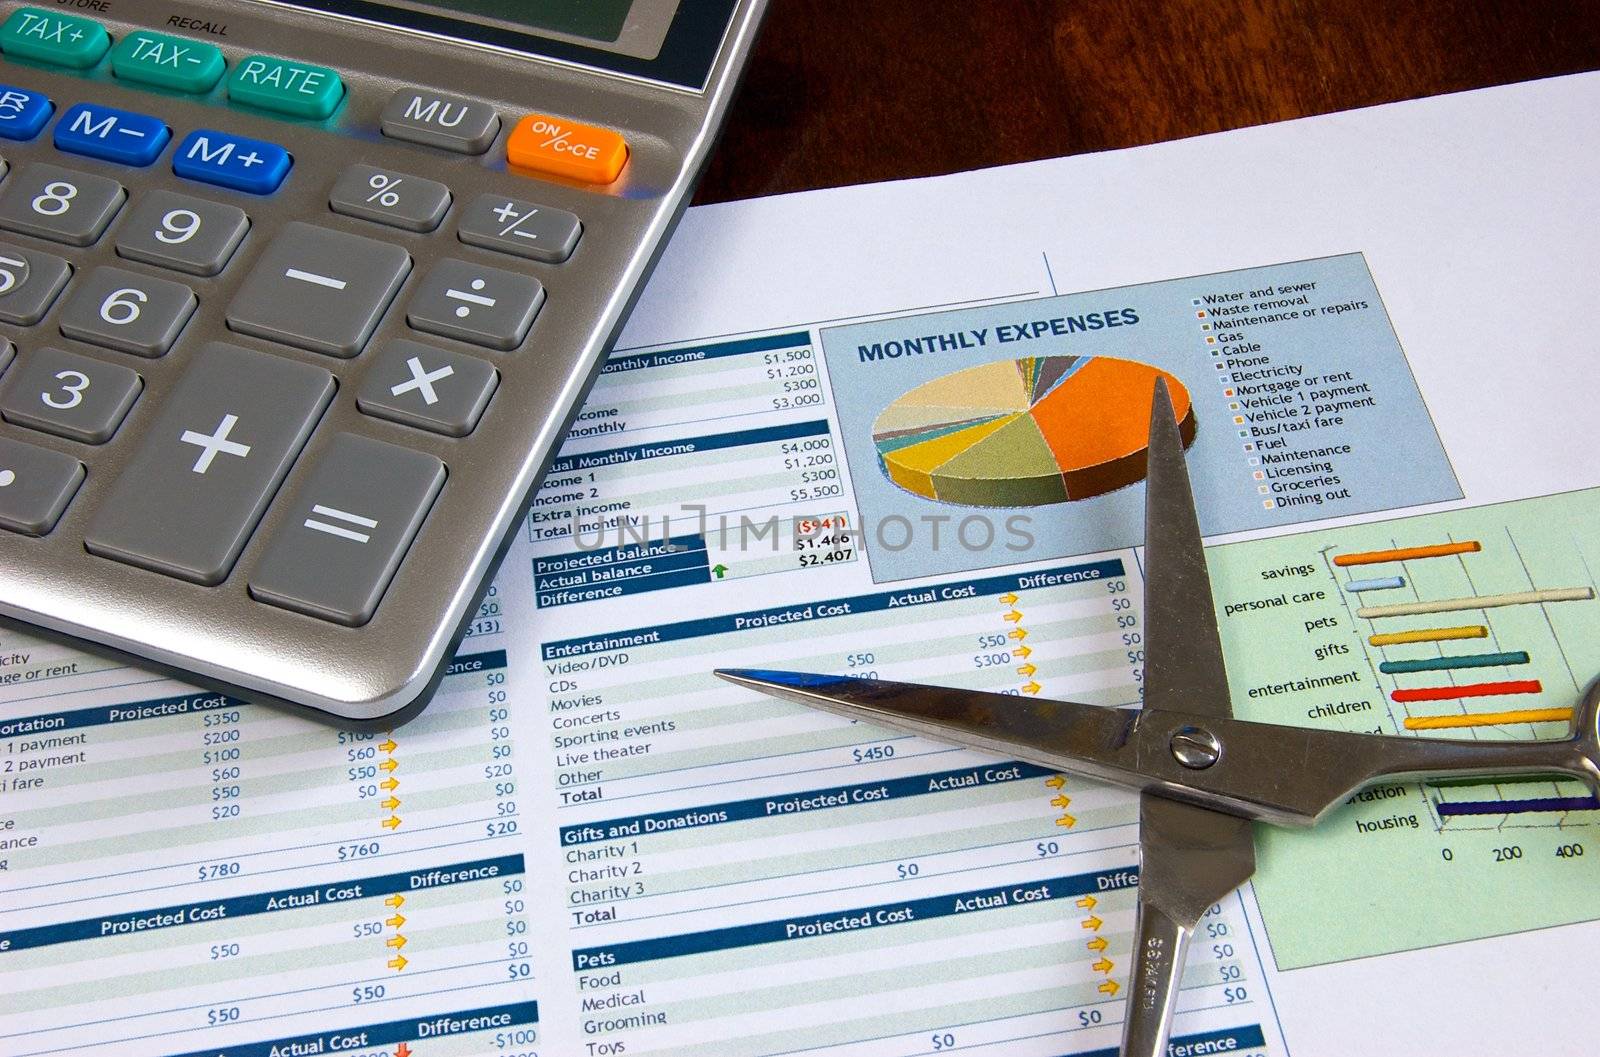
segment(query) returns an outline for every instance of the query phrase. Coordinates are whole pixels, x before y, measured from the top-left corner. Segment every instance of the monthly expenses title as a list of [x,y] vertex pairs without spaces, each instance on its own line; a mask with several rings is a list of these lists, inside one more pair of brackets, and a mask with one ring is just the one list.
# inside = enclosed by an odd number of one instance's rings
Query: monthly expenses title
[[1023,342],[1050,337],[1066,337],[1076,333],[1097,331],[1136,324],[1141,320],[1134,308],[1118,308],[1103,311],[1036,319],[984,328],[897,338],[885,341],[858,345],[859,362],[881,361],[963,349],[976,349],[996,345]]

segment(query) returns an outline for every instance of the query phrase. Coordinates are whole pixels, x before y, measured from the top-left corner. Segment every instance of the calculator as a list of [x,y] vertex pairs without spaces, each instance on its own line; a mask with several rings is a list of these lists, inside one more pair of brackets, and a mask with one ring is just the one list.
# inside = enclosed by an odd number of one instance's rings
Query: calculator
[[64,0],[0,8],[0,619],[24,630],[107,652],[244,700],[274,703],[351,728],[384,729],[417,713],[447,670],[554,451],[691,193],[749,52],[765,0]]

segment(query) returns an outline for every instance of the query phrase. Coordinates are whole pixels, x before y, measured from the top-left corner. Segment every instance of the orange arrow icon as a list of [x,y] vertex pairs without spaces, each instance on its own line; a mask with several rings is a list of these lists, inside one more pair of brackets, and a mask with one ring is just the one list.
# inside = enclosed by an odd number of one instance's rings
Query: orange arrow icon
[[379,783],[380,788],[391,792],[399,787],[399,781],[392,776]]
[[397,744],[391,737],[377,746],[379,750],[385,753],[392,753],[398,748]]
[[1009,622],[1016,623],[1023,619],[1023,614],[1019,611],[1013,609],[1003,615],[1003,619]]
[[392,812],[400,806],[402,802],[398,798],[391,795],[391,796],[380,802],[379,806]]
[[1019,627],[1013,629],[1007,633],[1009,637],[1020,641],[1025,639],[1028,634],[1026,629]]
[[397,913],[384,921],[385,925],[397,929],[403,926],[407,920],[404,916]]
[[389,818],[382,820],[381,825],[385,828],[393,830],[398,828],[402,824],[402,820],[397,816],[392,815]]
[[1019,674],[1029,678],[1037,673],[1037,667],[1030,663],[1019,666],[1016,670]]
[[1075,901],[1075,905],[1081,909],[1092,910],[1097,904],[1097,899],[1092,895],[1087,895]]
[[408,1044],[402,1041],[398,1046],[393,1057],[411,1057],[412,1052],[409,1048]]
[[397,893],[388,897],[384,901],[384,905],[393,908],[398,908],[404,905],[405,899],[403,895]]
[[999,601],[1005,605],[1012,606],[1019,600],[1019,596],[1014,593],[1008,593],[999,597]]
[[1063,814],[1055,820],[1055,824],[1060,827],[1068,828],[1072,828],[1077,821],[1075,817],[1068,814]]
[[1080,923],[1083,928],[1098,932],[1104,923],[1102,919],[1092,915]]
[[1054,789],[1061,789],[1065,783],[1065,779],[1063,775],[1057,774],[1045,780],[1046,785]]
[[1032,648],[1025,645],[1019,645],[1012,650],[1013,657],[1021,657],[1025,659],[1029,657],[1033,651]]
[[1035,681],[1032,680],[1022,685],[1020,689],[1029,694],[1037,694],[1043,687]]
[[1087,942],[1088,949],[1095,952],[1102,952],[1106,950],[1109,944],[1107,940],[1103,937],[1096,936],[1096,937]]
[[408,941],[403,935],[396,935],[384,941],[386,946],[397,950],[401,949],[406,945]]
[[1114,964],[1107,958],[1102,957],[1092,964],[1091,968],[1095,971],[1101,972],[1103,974],[1108,975],[1114,969]]
[[388,772],[392,772],[398,768],[398,761],[392,758],[387,758],[377,765],[378,769]]
[[1112,980],[1107,980],[1098,986],[1097,990],[1109,996],[1114,996],[1120,988],[1116,981]]
[[386,966],[391,969],[397,971],[403,970],[409,962],[403,955],[398,955],[386,962]]
[[1051,799],[1051,805],[1063,809],[1070,806],[1071,802],[1071,798],[1064,795],[1058,795]]

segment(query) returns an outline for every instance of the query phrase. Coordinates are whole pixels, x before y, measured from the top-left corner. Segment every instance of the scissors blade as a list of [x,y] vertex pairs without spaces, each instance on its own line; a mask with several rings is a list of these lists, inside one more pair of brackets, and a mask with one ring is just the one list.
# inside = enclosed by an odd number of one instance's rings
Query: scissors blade
[[1181,431],[1165,380],[1158,377],[1154,388],[1147,453],[1145,528],[1145,707],[1224,717],[1232,715],[1226,672],[1203,545],[1186,464]]
[[1140,830],[1141,864],[1138,913],[1134,938],[1134,963],[1124,1021],[1122,1057],[1165,1057],[1188,944],[1206,910],[1250,877],[1256,865],[1251,823],[1244,819],[1146,792],[1140,795]]
[[852,677],[756,669],[720,669],[715,674],[732,683],[851,719],[946,741],[1059,770],[1067,770],[1138,788],[1147,783],[1138,768],[1138,748],[1133,739],[1137,711],[973,690]]

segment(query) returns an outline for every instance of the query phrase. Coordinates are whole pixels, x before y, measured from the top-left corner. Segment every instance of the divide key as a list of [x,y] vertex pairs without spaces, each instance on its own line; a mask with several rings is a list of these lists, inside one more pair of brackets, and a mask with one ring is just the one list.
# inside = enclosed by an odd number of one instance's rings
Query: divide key
[[284,148],[274,144],[211,129],[196,129],[185,137],[174,152],[173,171],[180,177],[255,194],[270,194],[278,189],[292,166],[292,159]]

